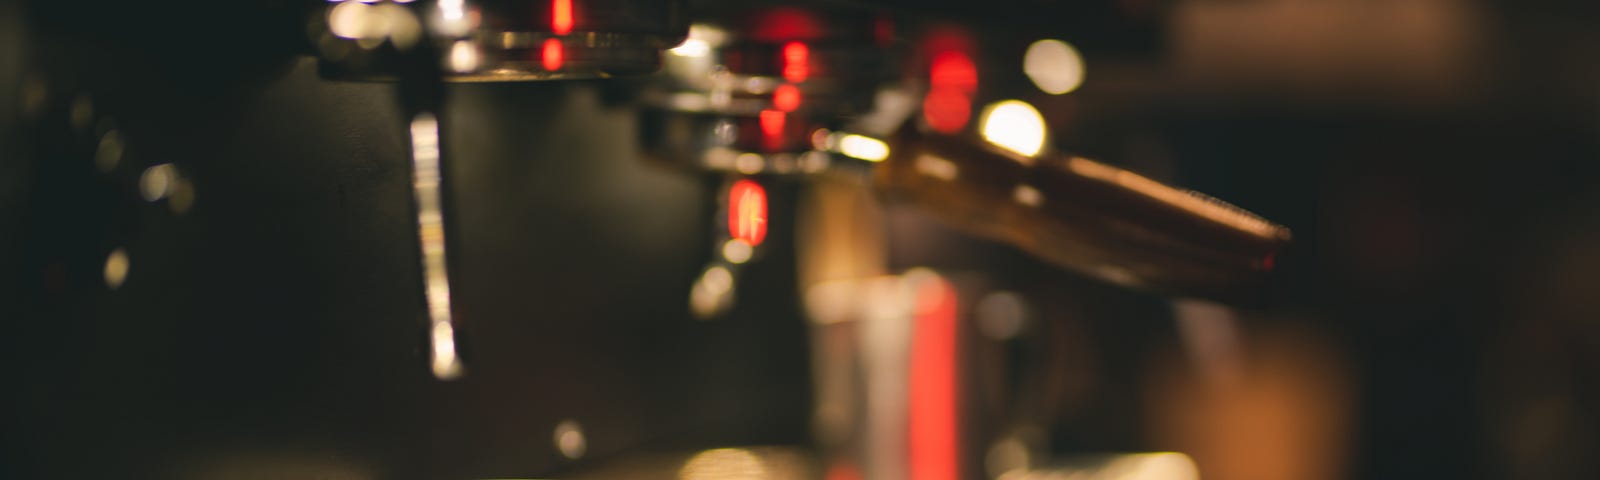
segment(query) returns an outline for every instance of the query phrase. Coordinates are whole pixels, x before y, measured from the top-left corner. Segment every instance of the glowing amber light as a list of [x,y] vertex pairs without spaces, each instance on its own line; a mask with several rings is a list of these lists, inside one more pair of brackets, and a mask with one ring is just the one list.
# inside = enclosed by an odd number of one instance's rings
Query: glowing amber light
[[728,225],[730,237],[747,242],[750,246],[757,246],[763,241],[767,231],[767,197],[763,187],[751,180],[739,180],[731,186],[728,196]]
[[783,75],[786,80],[793,82],[803,82],[809,75],[809,49],[806,44],[799,42],[788,42],[783,49]]
[[778,110],[787,112],[796,110],[800,105],[802,97],[799,88],[791,84],[784,84],[777,87],[773,94],[773,105]]
[[561,42],[554,38],[549,38],[544,41],[541,51],[541,59],[542,65],[546,70],[551,71],[560,70],[564,62],[564,48]]
[[551,24],[553,32],[558,35],[565,35],[571,32],[574,24],[572,0],[553,0],[552,5],[552,17]]

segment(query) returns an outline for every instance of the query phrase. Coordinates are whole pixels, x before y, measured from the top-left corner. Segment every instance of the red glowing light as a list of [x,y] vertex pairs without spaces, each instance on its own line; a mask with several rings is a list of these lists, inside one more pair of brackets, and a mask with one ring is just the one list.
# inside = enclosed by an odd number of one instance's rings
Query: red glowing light
[[752,180],[739,180],[731,186],[728,196],[728,225],[729,233],[732,238],[743,240],[753,246],[759,245],[763,241],[767,231],[767,197],[763,187]]
[[773,94],[772,98],[774,107],[778,110],[786,112],[794,111],[799,107],[802,97],[799,88],[791,84],[784,84],[777,87]]
[[809,49],[806,44],[799,42],[788,42],[783,49],[783,77],[790,82],[802,82],[809,76]]
[[554,33],[558,35],[565,35],[571,32],[574,25],[574,20],[572,0],[553,0],[552,5],[551,26]]
[[555,71],[560,70],[564,62],[564,47],[558,39],[550,38],[544,41],[541,51],[541,60],[543,68],[549,71]]
[[771,151],[779,150],[783,145],[783,134],[786,126],[787,114],[780,110],[763,110],[759,116],[759,121],[761,129],[764,135],[763,140],[763,144],[766,150]]
[[973,61],[967,54],[957,51],[947,51],[934,55],[930,65],[930,83],[933,88],[955,88],[969,94],[976,92],[978,81],[977,70]]
[[955,88],[934,88],[926,96],[923,102],[923,116],[928,125],[939,133],[951,134],[959,132],[967,123],[971,114],[971,97],[967,93]]
[[781,135],[784,129],[786,121],[786,113],[780,110],[763,110],[760,114],[760,122],[761,128],[764,134],[769,137],[777,137]]
[[956,480],[960,473],[959,451],[958,348],[957,302],[953,287],[943,279],[935,278],[921,285],[916,293],[916,308],[908,389],[908,430],[909,478],[920,480]]
[[875,41],[881,46],[886,46],[893,42],[895,29],[894,19],[885,14],[877,17],[874,22],[874,31]]
[[949,134],[958,132],[965,127],[970,118],[972,97],[978,86],[977,70],[970,56],[959,50],[945,50],[933,55],[930,65],[930,90],[923,101],[923,110],[924,118],[930,127],[939,132]]
[[763,42],[777,42],[814,39],[822,36],[824,30],[820,21],[810,13],[793,7],[779,7],[766,10],[758,14],[749,22],[752,39]]
[[833,465],[824,476],[824,480],[863,480],[864,476],[858,467],[848,462],[841,462]]

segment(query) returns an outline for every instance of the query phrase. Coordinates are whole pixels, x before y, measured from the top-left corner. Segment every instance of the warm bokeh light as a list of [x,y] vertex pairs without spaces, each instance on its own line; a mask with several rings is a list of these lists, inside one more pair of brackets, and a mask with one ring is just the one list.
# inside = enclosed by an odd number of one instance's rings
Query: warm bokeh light
[[677,477],[681,480],[761,480],[767,478],[768,474],[766,467],[760,458],[749,451],[742,449],[723,448],[704,451],[690,458],[681,468]]
[[563,457],[574,460],[583,457],[587,450],[587,439],[580,424],[574,420],[564,420],[555,427],[553,434],[553,441],[558,451]]
[[560,40],[553,38],[548,38],[543,43],[541,50],[541,63],[545,70],[552,71],[556,71],[561,69],[564,63],[564,47]]
[[387,40],[397,47],[403,49],[409,48],[421,38],[422,32],[421,22],[411,10],[396,4],[388,3],[370,5],[359,2],[343,2],[329,8],[326,18],[330,34],[343,38],[356,40],[362,48],[374,48]]
[[691,37],[686,39],[683,43],[669,50],[669,53],[679,56],[692,57],[703,57],[709,55],[711,51],[711,46],[705,41],[701,39]]
[[990,105],[983,114],[981,132],[983,137],[991,143],[1001,147],[1029,157],[1036,155],[1043,149],[1046,136],[1046,130],[1044,120],[1040,113],[1029,104],[1016,100],[1007,100]]
[[760,245],[766,236],[767,228],[767,196],[763,186],[751,180],[739,180],[730,187],[728,195],[728,227],[730,237],[748,242],[752,247]]
[[727,309],[732,303],[734,288],[734,278],[732,273],[726,266],[716,265],[707,269],[695,282],[691,289],[689,302],[691,313],[697,318],[704,320],[713,318]]
[[168,197],[178,178],[176,167],[171,164],[160,164],[149,167],[141,174],[139,183],[141,196],[147,201],[154,202]]
[[917,157],[914,164],[915,170],[920,174],[936,178],[947,181],[953,181],[960,177],[960,170],[958,165],[948,159],[933,155],[928,154],[924,154]]
[[886,160],[891,152],[888,144],[878,139],[854,134],[842,134],[837,141],[837,152],[850,157],[875,162]]
[[129,258],[127,253],[122,247],[114,250],[108,255],[103,268],[103,274],[106,285],[114,291],[124,284],[130,268]]
[[465,36],[474,26],[472,16],[467,15],[467,9],[465,0],[438,0],[438,15],[430,23],[436,33],[441,35],[454,37]]
[[572,0],[552,0],[551,25],[553,33],[560,35],[566,35],[572,31],[574,24],[574,17]]
[[452,44],[448,57],[450,69],[455,72],[462,73],[470,72],[477,69],[480,62],[480,55],[477,47],[471,40],[458,40]]
[[124,147],[122,136],[118,131],[113,129],[103,134],[97,146],[95,154],[95,164],[98,171],[105,173],[112,172],[123,157]]
[[729,262],[733,264],[742,264],[748,262],[753,255],[754,250],[750,243],[742,239],[732,239],[725,242],[721,251],[724,258]]
[[1024,57],[1023,71],[1039,89],[1047,93],[1055,95],[1066,94],[1078,88],[1084,80],[1085,70],[1083,61],[1076,49],[1064,42],[1052,39],[1038,40],[1028,47]]

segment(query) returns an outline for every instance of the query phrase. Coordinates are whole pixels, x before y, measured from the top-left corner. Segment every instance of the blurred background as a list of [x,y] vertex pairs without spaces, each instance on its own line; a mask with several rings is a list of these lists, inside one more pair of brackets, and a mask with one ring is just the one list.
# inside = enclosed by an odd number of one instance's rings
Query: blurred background
[[[1131,479],[1600,478],[1600,120],[1600,3],[1572,0],[1022,0],[959,1],[505,0],[148,2],[0,0],[0,349],[5,357],[3,478],[80,478],[109,472],[150,478]],[[1161,218],[1118,198],[1211,204],[1213,196],[1260,216],[1227,217],[1198,206]],[[1269,248],[1208,229],[1252,225],[1279,235]],[[993,178],[1033,181],[985,198]],[[1072,185],[1124,188],[1144,196],[1122,197]],[[1264,254],[1236,262],[1219,251]]]

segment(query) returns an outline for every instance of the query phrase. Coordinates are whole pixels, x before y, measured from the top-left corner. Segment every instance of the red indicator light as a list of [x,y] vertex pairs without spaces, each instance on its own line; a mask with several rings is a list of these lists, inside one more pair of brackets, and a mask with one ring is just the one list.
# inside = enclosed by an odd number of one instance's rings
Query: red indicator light
[[785,129],[787,117],[786,113],[780,110],[763,110],[759,116],[760,127],[764,135],[763,142],[764,147],[770,151],[775,151],[782,147],[783,141],[782,135]]
[[562,68],[564,61],[564,47],[558,39],[550,38],[544,41],[541,51],[541,60],[543,68],[549,71],[556,71]]
[[953,49],[935,54],[930,64],[930,90],[924,100],[923,109],[924,118],[930,127],[939,132],[949,134],[958,132],[965,127],[971,116],[972,95],[976,92],[978,83],[977,70],[974,63],[967,54]]
[[920,285],[916,293],[916,313],[911,348],[911,361],[908,382],[908,477],[919,480],[955,480],[960,476],[959,434],[957,301],[953,287],[941,278],[933,278]]
[[800,89],[792,84],[784,84],[777,87],[773,94],[773,104],[776,109],[781,111],[788,112],[796,110],[800,105],[802,98]]
[[752,40],[764,42],[775,42],[812,39],[822,36],[824,32],[822,22],[806,11],[791,7],[778,7],[763,11],[752,18],[749,23]]
[[760,114],[760,125],[764,134],[769,137],[777,137],[781,135],[784,129],[786,121],[786,113],[779,110],[763,110]]
[[968,122],[971,112],[971,98],[965,93],[955,88],[935,88],[928,93],[923,102],[923,116],[928,125],[939,133],[951,134],[959,132]]
[[743,240],[753,246],[757,246],[763,241],[767,231],[767,197],[763,187],[752,180],[739,180],[731,186],[728,196],[728,225],[729,233],[732,238]]
[[976,92],[978,81],[977,70],[973,61],[968,55],[957,51],[945,51],[934,56],[930,65],[930,84],[935,88],[955,88],[969,94]]
[[558,35],[565,35],[571,32],[574,25],[574,21],[572,0],[553,0],[552,4],[551,21],[552,31]]
[[783,77],[790,82],[802,82],[809,76],[809,49],[806,44],[799,42],[788,42],[783,49]]

